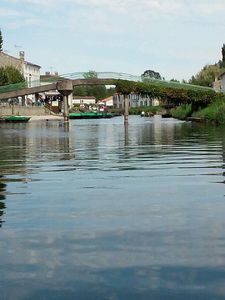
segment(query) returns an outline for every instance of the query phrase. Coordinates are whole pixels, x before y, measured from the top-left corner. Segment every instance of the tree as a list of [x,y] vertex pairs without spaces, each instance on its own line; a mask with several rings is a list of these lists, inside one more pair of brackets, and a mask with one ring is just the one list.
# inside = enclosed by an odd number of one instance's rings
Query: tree
[[[105,85],[96,85],[90,86],[86,85],[86,86],[79,87],[75,87],[73,91],[73,95],[76,96],[92,96],[96,97],[96,100],[100,100],[105,98],[109,95]],[[84,78],[87,79],[98,78],[97,73],[96,71],[92,70],[90,70],[90,71],[83,74]]]
[[11,66],[7,66],[5,67],[0,67],[0,86],[6,85],[9,84],[13,84],[23,82],[25,81],[24,77],[15,67]]
[[2,49],[3,45],[3,41],[1,29],[0,30],[0,51],[1,53],[3,51],[3,47]]
[[162,78],[159,72],[156,72],[152,70],[146,70],[141,76],[144,82],[146,78],[147,79],[157,79],[162,80]]
[[6,66],[5,69],[8,79],[8,84],[13,84],[23,82],[25,81],[24,77],[20,72],[19,70],[12,66]]
[[225,65],[225,44],[223,44],[222,49],[222,61]]
[[180,81],[176,79],[173,78],[169,81],[174,82],[180,83]]
[[8,78],[4,67],[0,67],[0,86],[7,85],[8,83]]
[[83,75],[85,79],[98,78],[97,73],[96,71],[92,70],[88,71],[90,72],[83,73]]
[[210,87],[212,86],[215,79],[217,77],[225,70],[224,68],[221,68],[219,64],[216,64],[212,65],[205,65],[194,77],[193,75],[189,81],[190,84],[205,86]]

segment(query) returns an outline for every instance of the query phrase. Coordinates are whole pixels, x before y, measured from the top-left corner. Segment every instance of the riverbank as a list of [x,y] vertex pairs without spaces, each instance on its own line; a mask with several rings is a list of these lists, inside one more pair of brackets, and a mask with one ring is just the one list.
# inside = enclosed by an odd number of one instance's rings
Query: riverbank
[[173,118],[184,120],[200,122],[203,122],[215,124],[225,124],[225,96],[222,94],[218,94],[214,102],[213,102],[206,106],[202,108],[200,107],[196,108],[193,104],[187,104],[178,106],[175,108],[171,109],[171,114]]
[[43,115],[41,116],[30,116],[30,122],[35,121],[40,121],[44,120],[49,121],[59,121],[63,120],[63,116],[49,115]]

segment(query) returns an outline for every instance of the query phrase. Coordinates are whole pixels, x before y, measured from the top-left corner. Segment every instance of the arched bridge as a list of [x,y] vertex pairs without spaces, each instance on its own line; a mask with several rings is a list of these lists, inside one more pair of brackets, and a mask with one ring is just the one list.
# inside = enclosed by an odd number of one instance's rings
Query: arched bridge
[[[57,84],[62,81],[67,80],[72,81],[72,86],[89,85],[115,85],[117,80],[126,80],[136,82],[142,82],[142,77],[124,73],[106,72],[96,72],[96,78],[88,78],[88,72],[76,72],[74,73],[63,74],[57,77],[50,77],[44,82],[37,81],[35,82],[31,82],[31,87],[27,87],[27,83],[25,82],[3,86],[0,87],[0,100],[33,94],[35,94],[57,89]],[[152,79],[150,82],[156,85],[161,86],[175,88],[179,88],[205,90],[213,90],[210,88],[197,86],[169,81]]]
[[39,93],[57,89],[57,83],[66,80],[71,80],[73,86],[88,85],[114,85],[116,80],[126,80],[133,81],[138,82],[136,81],[141,81],[141,77],[128,74],[124,73],[102,72],[96,73],[97,78],[87,78],[84,72],[77,72],[73,73],[63,74],[57,77],[50,77],[45,81],[42,82],[38,81],[34,81],[30,83],[31,87],[27,87],[27,83],[25,82],[3,86],[0,87],[0,100],[10,98],[14,98],[27,95]]

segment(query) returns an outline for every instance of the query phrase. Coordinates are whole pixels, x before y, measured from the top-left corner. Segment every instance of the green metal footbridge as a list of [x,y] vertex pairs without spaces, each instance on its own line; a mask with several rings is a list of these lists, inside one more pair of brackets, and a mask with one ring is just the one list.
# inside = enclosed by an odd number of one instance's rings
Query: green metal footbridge
[[[117,80],[124,80],[134,82],[142,82],[142,77],[124,73],[108,72],[96,72],[96,78],[87,78],[87,72],[76,72],[74,73],[69,73],[60,75],[56,77],[54,76],[48,78],[44,81],[35,81],[31,82],[28,87],[27,82],[23,82],[19,83],[2,86],[0,86],[0,100],[12,98],[16,98],[16,97],[39,93],[57,89],[57,83],[63,81],[68,80],[72,81],[73,86],[88,85],[116,85]],[[199,86],[188,84],[169,81],[152,79],[148,79],[148,82],[157,86],[168,87],[173,88],[199,90],[213,90],[212,88]]]

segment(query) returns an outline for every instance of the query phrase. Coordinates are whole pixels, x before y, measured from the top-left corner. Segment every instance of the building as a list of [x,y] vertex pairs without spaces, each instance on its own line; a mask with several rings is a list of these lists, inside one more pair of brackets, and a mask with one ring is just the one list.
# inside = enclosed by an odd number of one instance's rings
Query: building
[[72,103],[74,105],[92,105],[96,104],[96,98],[93,96],[73,96]]
[[112,107],[113,107],[113,96],[109,96],[111,97],[108,97],[104,99],[98,101],[97,103],[99,106]]
[[213,88],[216,92],[220,92],[221,91],[221,87],[222,81],[219,79],[217,77],[213,83]]
[[25,79],[28,84],[28,87],[31,87],[40,85],[40,71],[41,67],[39,65],[29,62],[25,61],[25,55],[24,51],[20,51],[19,53],[20,57],[20,61],[22,61],[22,74],[23,74]]
[[[215,81],[213,84],[214,89],[217,91],[219,91],[225,93],[225,72],[221,74],[218,76],[218,80],[217,77]],[[214,87],[217,87],[218,86],[218,82],[220,83],[219,88],[219,90]]]
[[18,70],[23,74],[23,61],[19,59],[9,55],[1,51],[0,52],[0,67],[12,66],[16,68]]
[[[21,72],[25,79],[28,87],[32,87],[40,85],[40,71],[41,67],[39,65],[35,64],[32,63],[25,60],[25,52],[20,50],[19,54],[19,58],[14,57],[3,52],[0,52],[0,67],[12,66]],[[35,95],[27,95],[25,98],[25,102],[23,102],[27,104],[29,103],[33,103],[34,104],[36,102]]]
[[[41,97],[45,99],[45,103],[49,105],[49,107],[52,111],[56,113],[63,112],[63,95],[62,95],[56,90],[52,90],[47,92],[41,94]],[[41,85],[45,85],[51,83],[67,79],[63,77],[62,77],[57,73],[59,72],[45,72],[45,74],[40,76],[40,83]],[[70,109],[73,106],[72,101],[72,92],[68,97],[68,105]]]
[[36,85],[40,85],[40,71],[41,67],[39,65],[35,64],[32,63],[25,60],[25,52],[20,50],[19,54],[19,58],[14,57],[7,54],[3,52],[0,52],[0,65],[1,67],[12,66],[19,70],[24,77],[28,85],[28,87],[31,87]]
[[[159,104],[159,99],[155,98],[155,99],[150,98],[147,96],[143,96],[133,93],[132,93],[128,95],[129,107],[131,108],[139,107],[158,106]],[[124,95],[116,93],[113,97],[113,107],[123,109],[124,107]]]

